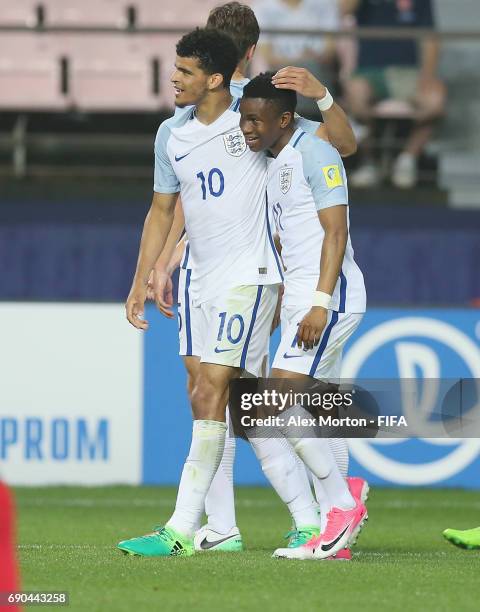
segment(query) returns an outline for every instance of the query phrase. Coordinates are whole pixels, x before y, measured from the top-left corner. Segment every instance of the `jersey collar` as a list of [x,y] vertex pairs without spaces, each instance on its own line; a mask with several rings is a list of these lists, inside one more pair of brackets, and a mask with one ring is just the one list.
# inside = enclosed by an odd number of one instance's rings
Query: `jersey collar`
[[305,136],[306,132],[300,128],[297,128],[291,138],[288,144],[294,148],[297,146],[301,139]]

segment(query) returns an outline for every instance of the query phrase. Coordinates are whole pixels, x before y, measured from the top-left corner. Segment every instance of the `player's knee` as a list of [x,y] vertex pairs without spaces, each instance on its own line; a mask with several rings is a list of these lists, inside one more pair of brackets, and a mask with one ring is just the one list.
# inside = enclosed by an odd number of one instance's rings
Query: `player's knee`
[[191,395],[191,400],[193,413],[196,419],[218,419],[218,414],[219,394],[217,389],[213,382],[206,377],[200,376],[195,381]]

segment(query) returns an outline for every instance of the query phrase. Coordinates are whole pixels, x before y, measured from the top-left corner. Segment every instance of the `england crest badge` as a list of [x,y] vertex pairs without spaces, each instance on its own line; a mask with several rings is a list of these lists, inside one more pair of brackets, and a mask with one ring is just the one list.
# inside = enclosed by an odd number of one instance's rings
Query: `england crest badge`
[[224,142],[227,153],[235,157],[239,157],[245,153],[247,146],[242,131],[238,128],[223,135]]
[[279,174],[280,187],[282,194],[286,194],[289,190],[292,184],[292,180],[293,168],[289,167],[284,167],[280,169]]

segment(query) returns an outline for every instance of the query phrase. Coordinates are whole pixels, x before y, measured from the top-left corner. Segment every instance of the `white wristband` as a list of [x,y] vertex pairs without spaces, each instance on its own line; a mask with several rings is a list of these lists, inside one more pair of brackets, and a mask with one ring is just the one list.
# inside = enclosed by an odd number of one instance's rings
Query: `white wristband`
[[318,306],[322,307],[326,309],[329,309],[332,296],[324,292],[320,291],[314,291],[313,297],[313,301],[312,306]]
[[329,110],[332,106],[334,102],[333,98],[328,89],[326,87],[326,93],[324,97],[316,101],[318,107],[321,112],[323,112]]

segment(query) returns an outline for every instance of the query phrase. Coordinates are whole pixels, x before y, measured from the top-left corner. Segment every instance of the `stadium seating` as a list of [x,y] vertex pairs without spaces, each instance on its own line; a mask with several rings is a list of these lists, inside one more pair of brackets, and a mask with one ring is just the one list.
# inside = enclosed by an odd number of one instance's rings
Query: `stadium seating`
[[37,26],[38,20],[37,12],[38,10],[39,0],[2,0],[0,10],[0,26],[7,26],[32,27]]
[[71,106],[83,110],[138,111],[172,107],[172,89],[169,81],[174,66],[176,35],[154,34],[150,35],[84,34],[46,34],[26,33],[3,33],[0,39],[0,108],[14,110],[61,110]]
[[137,0],[131,4],[136,7],[137,18],[135,23],[139,27],[185,27],[186,29],[206,22],[210,9],[216,5],[209,0],[182,0],[182,2],[160,2],[157,0]]
[[128,23],[128,6],[135,3],[127,0],[83,0],[80,2],[77,0],[44,0],[45,12],[45,24],[49,26],[74,26],[78,27],[82,26],[95,27],[113,27],[124,28]]
[[38,34],[30,33],[3,33],[0,37],[0,108],[14,110],[62,110],[69,102],[62,92],[62,73],[61,55],[55,39]]
[[70,62],[71,82],[70,96],[74,107],[89,111],[114,111],[127,110],[131,111],[152,110],[159,108],[159,88],[155,86],[154,63],[144,39],[141,35],[121,37],[115,35],[103,36],[92,34],[64,36],[63,49]]
[[150,60],[157,60],[159,68],[159,107],[163,109],[171,109],[173,106],[173,90],[170,80],[174,67],[176,54],[175,47],[179,38],[179,34],[154,34],[144,36],[143,45],[144,51],[146,55]]

